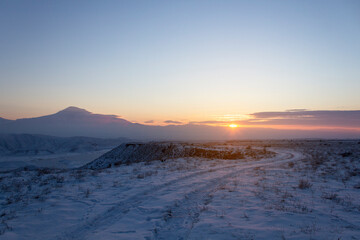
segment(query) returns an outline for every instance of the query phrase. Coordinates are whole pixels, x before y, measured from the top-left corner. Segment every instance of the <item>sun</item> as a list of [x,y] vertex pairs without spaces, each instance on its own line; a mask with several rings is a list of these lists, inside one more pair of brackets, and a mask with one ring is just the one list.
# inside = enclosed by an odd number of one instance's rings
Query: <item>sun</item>
[[232,128],[237,128],[239,126],[236,124],[230,124],[229,127]]

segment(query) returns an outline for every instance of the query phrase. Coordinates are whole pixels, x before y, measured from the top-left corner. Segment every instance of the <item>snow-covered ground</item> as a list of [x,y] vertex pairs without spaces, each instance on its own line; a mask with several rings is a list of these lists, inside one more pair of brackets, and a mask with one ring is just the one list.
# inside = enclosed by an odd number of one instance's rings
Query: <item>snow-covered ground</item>
[[107,139],[84,137],[57,137],[44,135],[26,134],[0,134],[0,171],[4,171],[32,165],[37,167],[60,168],[72,168],[81,166],[97,158],[106,152],[117,146],[123,142],[128,140],[123,138],[111,139]]
[[50,154],[46,155],[22,156],[0,156],[0,171],[5,171],[19,168],[29,166],[52,168],[72,168],[79,167],[99,157],[108,151],[109,149],[94,151],[74,153]]
[[360,144],[355,141],[260,141],[256,142],[235,142],[225,143],[227,147],[244,149],[248,144],[260,149],[265,146],[278,155],[268,158],[250,158],[231,160],[190,157],[120,165],[98,170],[84,169],[58,170],[40,169],[32,171],[11,171],[0,174],[0,202],[1,206],[0,219],[0,239],[360,239]]

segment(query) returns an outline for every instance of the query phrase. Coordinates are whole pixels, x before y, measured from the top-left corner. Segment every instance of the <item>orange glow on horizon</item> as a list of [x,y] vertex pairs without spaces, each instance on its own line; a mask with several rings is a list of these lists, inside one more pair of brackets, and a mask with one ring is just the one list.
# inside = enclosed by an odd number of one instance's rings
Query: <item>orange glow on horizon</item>
[[205,125],[216,127],[224,127],[232,129],[236,129],[241,127],[243,129],[249,128],[268,129],[289,130],[312,130],[337,131],[335,130],[342,131],[355,131],[360,132],[360,128],[358,127],[337,126],[322,126],[316,125],[312,126],[296,125],[276,125],[256,124],[245,124],[225,123],[222,123],[218,124],[202,124]]

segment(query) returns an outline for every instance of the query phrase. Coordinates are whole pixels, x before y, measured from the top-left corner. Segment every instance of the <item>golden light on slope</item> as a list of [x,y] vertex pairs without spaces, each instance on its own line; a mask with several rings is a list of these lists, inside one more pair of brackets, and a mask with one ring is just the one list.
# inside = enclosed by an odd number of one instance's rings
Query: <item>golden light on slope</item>
[[239,126],[236,124],[230,124],[229,127],[232,128],[237,128]]

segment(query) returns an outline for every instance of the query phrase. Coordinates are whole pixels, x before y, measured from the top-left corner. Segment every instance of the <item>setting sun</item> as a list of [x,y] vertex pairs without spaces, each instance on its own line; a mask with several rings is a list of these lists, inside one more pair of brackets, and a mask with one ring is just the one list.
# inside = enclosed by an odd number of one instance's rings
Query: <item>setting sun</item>
[[236,124],[230,124],[229,127],[232,128],[237,128],[239,126]]

